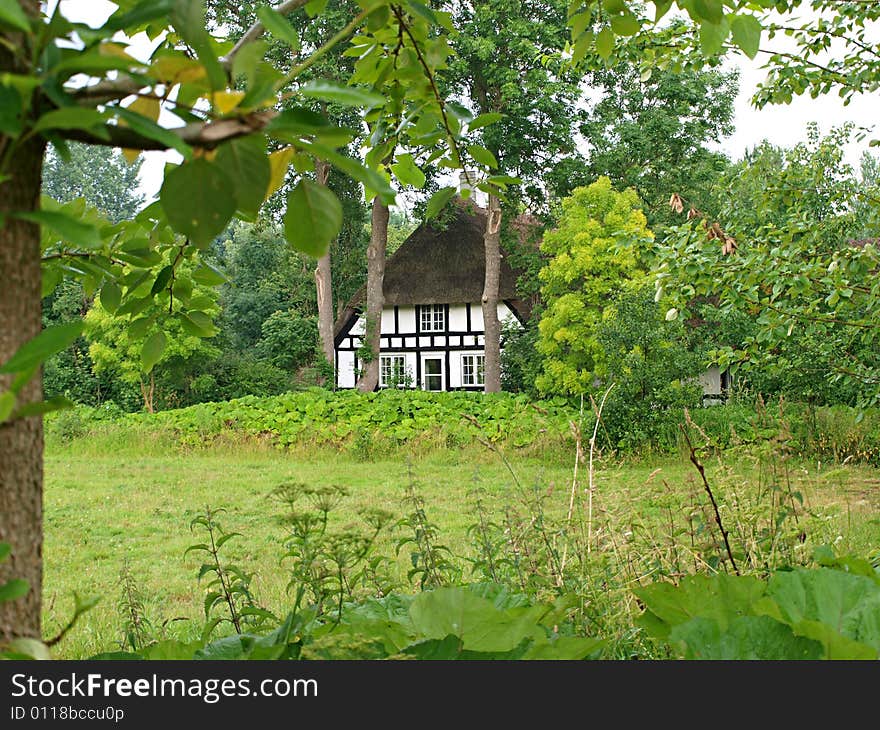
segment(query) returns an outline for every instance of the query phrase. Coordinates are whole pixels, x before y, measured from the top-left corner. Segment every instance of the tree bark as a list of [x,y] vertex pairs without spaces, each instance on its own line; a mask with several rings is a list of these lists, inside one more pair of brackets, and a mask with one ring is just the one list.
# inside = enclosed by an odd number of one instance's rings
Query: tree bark
[[[42,534],[43,430],[41,417],[37,416],[0,423],[0,541],[11,545],[11,558],[0,563],[0,585],[13,578],[25,579],[31,588],[24,597],[8,602],[0,602],[0,643],[15,637],[40,638],[42,567]],[[26,342],[38,335],[41,329],[41,269],[40,232],[37,224],[6,217],[0,233],[0,362],[5,362]],[[38,208],[45,143],[36,137],[16,151],[9,169],[11,179],[0,185],[0,214],[9,211],[32,211]],[[42,400],[41,374],[39,371],[18,394],[19,405]],[[9,388],[11,376],[0,376],[0,392]]]
[[362,392],[370,392],[376,389],[379,381],[381,322],[384,303],[384,293],[383,288],[389,217],[389,208],[376,196],[372,203],[371,237],[367,252],[367,261],[368,265],[365,320],[364,349],[368,351],[368,356],[360,358],[365,362],[356,387]]
[[[315,278],[318,314],[318,326],[322,352],[328,363],[335,369],[334,324],[334,317],[332,287],[331,260],[329,248],[327,254],[318,259],[314,274]],[[316,163],[316,175],[318,184],[326,186],[330,171],[330,164],[319,159]]]
[[[14,637],[41,638],[43,438],[42,417],[36,416],[0,423],[0,541],[11,545],[11,557],[0,563],[0,585],[14,578],[26,580],[30,588],[26,595],[13,601],[0,602],[0,644]],[[0,324],[0,363],[7,361],[21,345],[38,335],[41,329],[41,258],[39,225],[2,215],[12,211],[32,211],[38,209],[45,142],[40,136],[35,136],[14,151],[5,171],[11,178],[0,184]],[[41,371],[19,391],[18,402],[22,404],[42,400]],[[0,72],[28,73],[20,57],[13,56],[4,46],[0,46]],[[20,3],[26,13],[34,17],[40,8],[37,0],[26,0]],[[26,46],[22,34],[7,34],[5,38],[18,47]],[[0,135],[0,155],[13,142],[10,138]],[[10,386],[11,376],[0,376],[0,393]]]
[[484,237],[485,253],[485,275],[482,305],[484,324],[484,378],[485,382],[484,389],[485,393],[500,392],[501,388],[500,357],[500,341],[501,329],[498,317],[498,306],[501,256],[500,251],[500,232],[502,212],[498,197],[490,194],[488,200],[488,213]]

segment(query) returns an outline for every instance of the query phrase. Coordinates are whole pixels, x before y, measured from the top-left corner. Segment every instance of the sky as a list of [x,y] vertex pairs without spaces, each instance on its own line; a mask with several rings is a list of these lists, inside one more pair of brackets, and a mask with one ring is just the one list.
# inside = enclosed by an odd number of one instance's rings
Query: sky
[[[735,133],[720,143],[717,148],[735,160],[765,139],[776,145],[787,147],[806,140],[806,129],[809,122],[817,122],[821,132],[826,133],[848,121],[867,126],[877,120],[872,134],[862,141],[851,143],[845,151],[845,161],[856,167],[871,138],[880,138],[880,94],[858,95],[845,107],[837,96],[828,95],[813,99],[808,96],[797,97],[788,105],[770,105],[758,110],[752,106],[750,100],[757,85],[764,77],[759,55],[754,62],[741,55],[733,57],[729,63],[740,70],[740,89],[735,104]],[[63,13],[70,19],[96,25],[102,22],[116,7],[106,0],[61,0]],[[156,195],[161,184],[166,160],[180,160],[176,153],[144,153],[144,163],[141,170],[141,191],[149,198]],[[136,40],[132,55],[144,58],[150,51],[145,35]],[[53,8],[58,0],[49,0],[49,7]]]

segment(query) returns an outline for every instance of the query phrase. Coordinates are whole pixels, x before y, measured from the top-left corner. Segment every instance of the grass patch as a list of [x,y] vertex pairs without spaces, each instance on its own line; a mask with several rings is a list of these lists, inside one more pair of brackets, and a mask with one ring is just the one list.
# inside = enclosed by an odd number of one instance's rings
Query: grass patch
[[[493,554],[511,584],[539,595],[552,593],[557,579],[583,597],[584,633],[609,639],[612,655],[627,656],[640,641],[631,619],[639,610],[631,590],[647,582],[696,571],[716,570],[717,541],[704,492],[693,467],[682,457],[599,462],[590,513],[583,463],[571,522],[568,518],[572,481],[571,458],[510,453],[507,458],[519,485],[498,454],[479,447],[420,450],[370,458],[326,448],[280,452],[268,441],[252,437],[181,447],[173,432],[154,428],[124,430],[111,423],[65,444],[51,439],[46,454],[44,635],[52,635],[71,612],[72,592],[103,597],[56,649],[59,658],[79,658],[118,647],[123,634],[124,612],[119,605],[123,565],[143,596],[143,610],[157,634],[184,639],[196,638],[204,622],[204,588],[196,580],[200,559],[183,553],[199,537],[190,533],[189,522],[208,506],[227,510],[220,518],[225,529],[244,534],[226,544],[227,559],[255,575],[252,588],[261,604],[282,615],[292,600],[284,590],[290,578],[289,565],[281,560],[290,531],[280,518],[285,509],[267,495],[282,482],[345,487],[348,493],[330,514],[331,528],[341,533],[360,523],[361,508],[381,508],[401,518],[408,512],[403,499],[411,482],[424,500],[426,513],[466,580],[486,580],[486,562]],[[839,552],[875,556],[880,545],[878,470],[868,466],[787,459],[762,451],[706,460],[707,472],[739,556],[753,573],[783,564],[808,563],[814,547],[833,543]],[[393,558],[392,576],[399,590],[418,590],[406,576],[412,564],[408,545],[395,557],[395,546],[407,533],[400,525],[379,535],[376,553]],[[480,541],[480,521],[488,524],[489,543]],[[562,553],[569,565],[562,576],[558,570]],[[480,492],[482,512],[476,508],[475,490]]]

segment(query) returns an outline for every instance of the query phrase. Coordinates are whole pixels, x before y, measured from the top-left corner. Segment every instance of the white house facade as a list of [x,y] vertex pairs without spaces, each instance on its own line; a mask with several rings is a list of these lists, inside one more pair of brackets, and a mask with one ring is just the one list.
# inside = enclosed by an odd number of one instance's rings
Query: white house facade
[[[457,199],[448,209],[443,222],[422,223],[386,261],[383,283],[384,304],[380,336],[380,388],[396,387],[439,391],[484,389],[484,326],[481,300],[485,276],[484,232],[487,212],[472,202]],[[363,343],[366,288],[362,287],[352,298],[337,319],[334,329],[336,384],[338,388],[354,388],[362,366],[358,353]],[[533,304],[517,296],[517,276],[502,251],[499,286],[498,318],[501,323],[526,323]]]
[[[382,315],[380,354],[380,387],[406,387],[432,391],[465,390],[482,391],[484,384],[484,334],[482,304],[478,302],[401,305],[385,307]],[[358,358],[365,326],[364,317],[357,316],[348,329],[337,333],[335,368],[338,388],[354,388],[361,364]],[[519,321],[513,307],[503,302],[498,304],[498,317],[501,324]]]

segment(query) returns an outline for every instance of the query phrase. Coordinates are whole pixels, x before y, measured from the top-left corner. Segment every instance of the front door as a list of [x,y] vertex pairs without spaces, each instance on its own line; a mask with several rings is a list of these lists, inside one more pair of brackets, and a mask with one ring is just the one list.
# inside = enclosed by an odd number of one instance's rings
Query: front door
[[423,360],[423,390],[432,391],[443,391],[443,360],[439,357],[425,357]]

